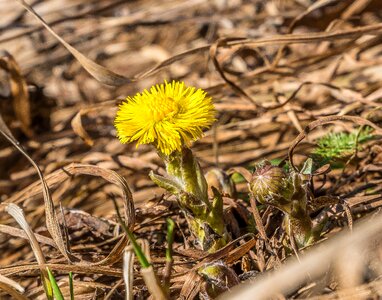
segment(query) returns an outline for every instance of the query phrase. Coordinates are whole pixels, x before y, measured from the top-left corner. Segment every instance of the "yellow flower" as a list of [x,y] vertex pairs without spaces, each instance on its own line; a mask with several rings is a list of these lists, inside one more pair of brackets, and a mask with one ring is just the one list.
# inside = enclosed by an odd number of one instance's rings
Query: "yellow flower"
[[145,90],[141,93],[136,94],[134,97],[128,97],[126,101],[121,104],[117,113],[115,121],[115,125],[118,137],[122,143],[137,141],[137,145],[150,143],[154,144],[159,151],[167,155],[176,150],[180,151],[183,145],[189,146],[190,142],[196,140],[202,136],[203,132],[202,130],[208,128],[215,120],[215,110],[211,98],[207,96],[203,90],[192,87],[185,87],[184,83],[174,81],[171,83],[165,83],[151,87],[150,91]]

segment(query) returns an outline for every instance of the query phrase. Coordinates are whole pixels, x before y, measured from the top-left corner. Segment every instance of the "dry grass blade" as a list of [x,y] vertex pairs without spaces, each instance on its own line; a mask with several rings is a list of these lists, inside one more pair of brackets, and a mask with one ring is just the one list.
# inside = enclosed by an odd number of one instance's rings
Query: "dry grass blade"
[[293,20],[289,26],[289,33],[292,32],[298,22],[311,13],[316,10],[317,10],[322,7],[338,2],[338,0],[319,0],[321,1],[317,1],[310,6],[302,13],[293,19]]
[[34,161],[24,150],[20,145],[18,141],[14,138],[10,131],[4,122],[0,114],[0,133],[20,152],[26,157],[33,166],[37,172],[39,176],[42,188],[44,199],[45,208],[46,220],[47,227],[50,233],[58,248],[65,257],[69,260],[71,259],[71,255],[67,251],[65,243],[63,239],[62,233],[59,226],[51,197],[48,186],[40,169]]
[[268,38],[251,39],[247,39],[238,41],[227,41],[226,43],[227,47],[230,47],[238,45],[250,45],[255,47],[271,45],[285,45],[299,43],[311,43],[323,41],[331,41],[339,39],[350,39],[359,37],[365,34],[377,35],[381,34],[382,28],[382,23],[372,25],[359,27],[347,30],[339,30],[331,32],[320,32],[305,34],[289,34],[276,36],[272,36]]
[[11,287],[18,291],[18,292],[23,293],[25,292],[25,290],[20,284],[9,278],[2,275],[0,275],[0,282],[4,284],[6,284]]
[[[121,194],[123,198],[124,215],[126,224],[131,231],[134,227],[135,221],[135,209],[131,191],[125,179],[113,171],[98,166],[86,164],[72,163],[50,174],[46,178],[47,187],[52,187],[57,185],[70,178],[74,175],[82,175],[98,176],[120,187]],[[26,197],[32,197],[40,193],[42,182],[35,182],[18,193],[13,197],[9,199],[9,202],[20,202],[24,201]]]
[[[77,265],[69,264],[61,264],[47,263],[45,266],[52,270],[67,272],[73,271],[71,272],[78,274],[102,274],[115,277],[122,277],[122,270],[117,268],[112,268],[109,266],[96,266],[98,265],[93,266],[88,264],[75,264]],[[35,264],[28,264],[28,265],[5,267],[0,269],[0,274],[5,276],[27,271],[39,270],[40,266]]]
[[147,287],[150,293],[154,299],[159,300],[164,300],[168,299],[163,290],[152,266],[151,266],[147,268],[141,268],[140,272]]
[[255,222],[256,222],[257,228],[261,236],[264,240],[267,244],[268,242],[268,238],[266,234],[264,226],[262,222],[258,208],[256,204],[256,201],[252,194],[251,194],[250,198],[250,202]]
[[32,230],[28,224],[26,220],[23,212],[21,208],[16,205],[12,203],[6,204],[8,203],[0,204],[0,210],[4,210],[13,217],[20,226],[25,232],[27,236],[38,264],[40,268],[41,275],[44,288],[48,297],[52,297],[52,289],[49,278],[48,273],[45,267],[46,262],[44,256],[37,240]]
[[125,249],[123,256],[123,278],[125,285],[125,299],[127,300],[131,300],[134,298],[133,295],[133,286],[134,276],[133,272],[134,260],[134,253],[131,247],[127,248],[129,249]]
[[[66,179],[73,175],[82,175],[98,176],[113,184],[117,185],[120,189],[123,202],[123,209],[125,221],[126,224],[131,231],[134,227],[135,221],[135,212],[134,203],[130,189],[125,179],[112,170],[109,170],[96,166],[84,164],[77,164],[73,163],[47,176],[47,186],[53,186],[64,181]],[[104,265],[108,265],[121,259],[121,256],[128,241],[124,235],[110,252],[107,257],[97,262],[81,262],[81,264]],[[17,201],[25,195],[31,196],[37,194],[40,188],[41,182],[32,185],[20,193],[18,197],[9,200],[12,201]]]
[[[377,35],[381,33],[382,29],[382,24],[377,24],[375,25],[365,26],[354,29],[331,32],[330,33],[324,32],[304,34],[289,34],[272,36],[267,38],[251,39],[246,39],[238,38],[234,39],[230,38],[218,40],[219,46],[215,43],[211,45],[207,45],[188,50],[172,57],[158,64],[154,67],[136,77],[140,79],[150,76],[154,74],[161,69],[170,65],[193,54],[210,50],[216,56],[216,52],[219,47],[224,45],[224,46],[229,47],[241,45],[249,45],[256,47],[271,45],[286,45],[298,43],[313,43],[323,41],[330,41],[338,39],[346,39],[355,38],[365,34],[373,34]],[[237,91],[245,97],[249,97],[241,88]],[[232,84],[235,90],[238,86],[232,81],[226,83]],[[219,64],[217,70],[220,71]],[[251,101],[253,101],[250,97]]]
[[218,48],[227,44],[227,42],[232,41],[243,40],[243,38],[231,38],[233,39],[227,38],[223,38],[218,40],[210,47],[210,56],[213,62],[216,69],[227,84],[231,86],[233,89],[235,91],[246,99],[254,105],[254,108],[259,108],[264,109],[260,105],[256,103],[254,99],[249,95],[237,84],[226,76],[218,61],[217,54]]
[[[123,201],[123,208],[125,222],[131,231],[134,227],[135,221],[135,209],[131,191],[125,179],[112,170],[108,170],[97,166],[82,164],[77,164],[73,163],[47,176],[46,181],[47,187],[52,187],[68,179],[73,175],[79,175],[81,174],[93,176],[98,176],[112,183],[117,185],[120,189]],[[121,259],[121,256],[128,241],[127,236],[123,236],[108,254],[107,257],[99,261],[95,262],[82,261],[81,265],[106,265],[111,264]],[[8,200],[11,202],[22,202],[26,197],[30,197],[40,193],[41,186],[42,182],[36,182],[19,193],[10,199]]]
[[194,299],[198,294],[200,290],[202,282],[201,277],[195,270],[192,270],[188,275],[185,280],[184,285],[183,283],[182,289],[180,293],[181,299],[188,299],[186,300]]
[[23,0],[16,0],[28,11],[59,41],[80,63],[91,75],[99,81],[107,85],[117,86],[133,82],[130,79],[123,76],[115,73],[100,65],[88,58],[64,40],[36,13],[32,7]]
[[359,13],[363,10],[370,4],[371,0],[358,0],[356,1],[355,1],[343,12],[341,16],[344,20],[348,19],[354,15]]
[[[212,54],[216,53],[217,49],[222,45],[232,46],[237,45],[251,44],[253,46],[275,45],[280,44],[285,45],[295,43],[306,43],[318,41],[351,38],[355,38],[363,34],[379,34],[382,29],[382,24],[366,26],[354,29],[330,33],[318,33],[306,35],[293,35],[275,36],[267,39],[251,40],[241,38],[232,40],[232,38],[222,39],[216,44],[216,43],[211,46],[204,46],[193,49],[162,62],[153,68],[142,74],[133,80],[113,72],[89,59],[80,52],[65,41],[35,12],[32,7],[23,0],[16,0],[40,22],[61,44],[65,46],[68,50],[92,76],[100,82],[108,85],[117,86],[123,85],[148,76],[154,73],[160,69],[175,62],[176,61],[196,52],[205,51],[211,48]],[[232,81],[225,77],[224,73],[219,71],[225,80],[237,91],[253,103],[253,99]],[[218,70],[221,70],[216,61],[214,60]]]
[[[6,225],[0,224],[0,232],[13,236],[18,237],[25,239],[29,239],[28,238],[27,234],[23,230]],[[53,240],[50,238],[37,234],[35,234],[35,236],[38,242],[44,244],[50,245],[52,247],[57,248],[57,247]]]
[[123,285],[123,279],[122,279],[117,282],[116,283],[110,290],[108,294],[105,296],[104,300],[106,300],[113,299],[113,295],[120,286]]
[[228,174],[238,173],[244,177],[247,183],[251,182],[252,177],[252,173],[250,171],[243,167],[233,167],[228,170]]
[[0,275],[0,289],[6,292],[11,296],[12,296],[12,299],[21,300],[29,300],[29,298],[23,295],[24,290],[19,284],[12,280],[4,276]]
[[253,238],[253,239],[250,240],[230,251],[229,253],[224,259],[227,264],[231,264],[244,256],[249,251],[254,248],[258,240]]
[[102,266],[103,265],[107,265],[112,264],[120,260],[121,260],[121,255],[128,242],[128,240],[126,236],[124,235],[113,248],[107,256],[107,257],[97,262],[93,263],[86,262],[85,264],[89,264],[97,266],[98,265]]

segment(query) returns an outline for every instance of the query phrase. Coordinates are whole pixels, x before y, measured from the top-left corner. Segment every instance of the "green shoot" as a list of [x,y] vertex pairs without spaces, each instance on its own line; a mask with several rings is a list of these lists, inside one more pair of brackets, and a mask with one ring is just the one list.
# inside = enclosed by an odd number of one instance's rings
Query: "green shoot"
[[53,290],[54,298],[58,300],[64,300],[64,298],[60,289],[55,279],[55,278],[49,268],[47,268],[47,270],[50,282],[52,286]]
[[134,251],[142,268],[149,268],[151,265],[148,261],[142,250],[142,249],[137,242],[135,237],[133,233],[131,232],[122,219],[116,202],[114,198],[112,198],[113,202],[117,215],[118,220],[123,229],[127,235],[132,245]]
[[72,272],[69,272],[69,281],[70,295],[70,299],[73,300],[74,300],[74,289],[73,280],[73,276]]
[[231,177],[231,178],[235,184],[237,184],[241,183],[246,182],[244,177],[240,174],[236,172],[232,174]]
[[172,251],[172,247],[174,239],[174,233],[175,223],[171,218],[167,218],[166,220],[167,226],[167,234],[166,241],[167,239],[166,258],[166,263],[165,267],[163,271],[163,284],[164,290],[168,296],[170,293],[169,289],[170,283],[170,279],[173,262]]
[[166,261],[171,262],[173,261],[172,254],[172,246],[174,239],[174,231],[175,223],[171,218],[167,218],[166,220],[167,226],[167,240],[166,257]]
[[282,159],[280,158],[276,158],[274,159],[270,159],[270,163],[275,166],[278,166],[282,161]]

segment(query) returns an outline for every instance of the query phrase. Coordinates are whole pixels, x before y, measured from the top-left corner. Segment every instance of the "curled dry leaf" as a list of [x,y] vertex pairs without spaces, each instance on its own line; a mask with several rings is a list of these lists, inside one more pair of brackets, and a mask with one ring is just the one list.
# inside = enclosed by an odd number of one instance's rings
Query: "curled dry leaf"
[[86,131],[83,127],[82,122],[82,110],[78,112],[73,119],[72,118],[71,125],[72,127],[74,132],[80,136],[85,142],[87,145],[92,146],[94,145],[94,142]]
[[[96,166],[84,164],[77,164],[73,163],[65,167],[50,174],[46,178],[47,187],[52,187],[57,185],[68,179],[73,175],[81,175],[79,174],[101,177],[107,181],[117,185],[120,189],[123,201],[123,209],[125,221],[130,230],[133,230],[135,222],[135,212],[133,198],[129,187],[125,179],[112,170],[109,170]],[[121,256],[128,241],[124,235],[118,242],[106,258],[94,263],[82,261],[81,264],[106,265],[121,259]],[[26,197],[30,197],[40,193],[41,186],[41,182],[36,182],[17,194],[8,201],[14,202],[22,202]]]
[[9,79],[11,92],[13,100],[13,106],[16,116],[21,124],[21,128],[26,135],[31,136],[32,134],[31,127],[31,121],[30,102],[27,84],[25,79],[21,73],[20,68],[15,60],[11,54],[4,50],[0,51],[0,68],[6,71],[9,75]]

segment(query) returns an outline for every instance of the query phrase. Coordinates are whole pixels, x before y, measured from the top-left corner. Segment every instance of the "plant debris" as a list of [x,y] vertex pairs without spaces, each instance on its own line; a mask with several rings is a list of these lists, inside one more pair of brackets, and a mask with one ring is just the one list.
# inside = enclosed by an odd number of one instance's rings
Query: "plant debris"
[[[269,299],[273,297],[289,299],[377,299],[381,297],[381,266],[382,149],[380,145],[382,133],[382,4],[376,0],[335,1],[287,0],[272,1],[248,0],[92,1],[49,1],[0,0],[2,16],[0,23],[0,258],[0,299],[45,299],[53,296],[73,299],[211,299],[219,295],[224,299]],[[118,107],[126,98],[165,81],[175,80],[205,90],[214,103],[217,121],[191,148],[207,179],[209,200],[218,194],[223,205],[224,242],[212,251],[203,250],[187,221],[187,215],[175,196],[153,182],[148,174],[165,179],[167,167],[151,145],[120,144],[114,122]],[[297,193],[305,199],[300,204],[311,228],[319,228],[318,235],[302,242],[288,226],[282,204],[259,199],[249,186],[259,163],[267,159],[281,173],[296,178],[288,194],[288,209],[296,206]],[[147,268],[141,268],[125,230],[131,232],[147,261]],[[202,234],[215,235],[209,227]]]

